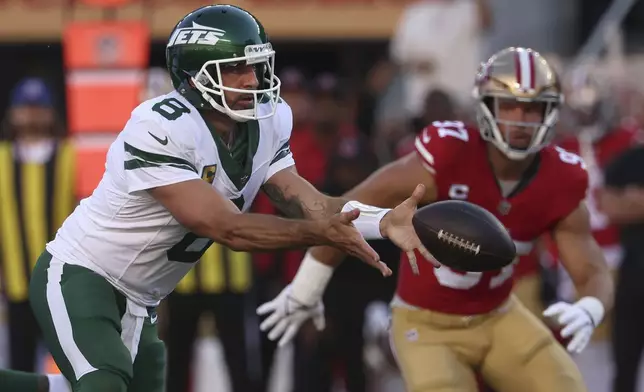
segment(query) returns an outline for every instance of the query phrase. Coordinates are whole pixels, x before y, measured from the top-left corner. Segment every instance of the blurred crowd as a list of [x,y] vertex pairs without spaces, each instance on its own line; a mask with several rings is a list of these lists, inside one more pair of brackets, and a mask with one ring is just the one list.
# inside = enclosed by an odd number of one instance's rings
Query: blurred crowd
[[[162,334],[168,348],[168,392],[200,391],[197,367],[198,343],[217,335],[225,360],[231,392],[283,391],[287,384],[295,391],[403,391],[387,340],[388,308],[397,277],[385,278],[354,259],[339,266],[325,295],[327,326],[321,333],[308,324],[294,342],[287,382],[274,386],[276,346],[259,332],[255,306],[273,298],[294,276],[304,252],[298,250],[243,256],[217,247],[165,302],[161,312]],[[387,162],[413,151],[414,135],[433,121],[456,120],[475,123],[470,93],[475,72],[485,56],[485,35],[495,24],[495,17],[486,0],[444,2],[421,1],[411,5],[403,15],[389,50],[360,80],[346,83],[345,76],[337,73],[309,74],[306,68],[283,65],[281,95],[292,107],[294,119],[291,146],[299,173],[327,194],[342,195]],[[31,265],[64,217],[75,205],[73,181],[66,173],[74,171],[70,140],[65,137],[64,115],[58,112],[54,92],[45,80],[33,75],[18,82],[10,93],[9,106],[0,127],[0,245],[0,274],[5,300],[6,347],[1,354],[7,367],[27,371],[56,371],[48,367],[24,292]],[[544,53],[560,72],[567,100],[557,131],[557,143],[583,157],[592,180],[588,200],[593,228],[620,285],[620,266],[628,265],[628,275],[644,278],[642,250],[629,249],[621,233],[624,226],[644,223],[615,219],[601,209],[597,194],[605,185],[604,175],[609,164],[644,140],[639,128],[644,125],[644,57],[621,53],[580,65],[558,55]],[[638,333],[627,325],[644,326],[633,319],[644,290],[629,280],[618,291],[616,313],[598,333],[588,355],[576,359],[593,392],[610,392],[614,375],[622,377],[623,386],[613,392],[634,392],[642,345],[624,343],[612,329],[620,327],[624,336]],[[545,237],[532,255],[520,261],[517,293],[535,314],[557,298],[572,299],[576,293],[558,265],[556,251]],[[152,69],[143,100],[171,90],[164,70]],[[385,240],[372,244],[395,272],[399,251]],[[257,198],[253,211],[278,214],[266,197]],[[621,176],[634,178],[644,169],[641,158]],[[240,268],[242,256],[250,260],[247,268]]]

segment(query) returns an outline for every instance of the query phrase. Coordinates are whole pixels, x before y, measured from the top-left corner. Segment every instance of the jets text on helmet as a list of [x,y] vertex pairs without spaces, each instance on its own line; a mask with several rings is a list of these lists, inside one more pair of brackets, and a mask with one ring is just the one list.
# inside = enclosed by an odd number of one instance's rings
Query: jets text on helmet
[[170,47],[180,45],[194,44],[209,45],[216,45],[219,40],[224,36],[225,31],[220,29],[200,25],[194,22],[193,23],[192,27],[178,29],[173,33],[168,42],[167,47]]

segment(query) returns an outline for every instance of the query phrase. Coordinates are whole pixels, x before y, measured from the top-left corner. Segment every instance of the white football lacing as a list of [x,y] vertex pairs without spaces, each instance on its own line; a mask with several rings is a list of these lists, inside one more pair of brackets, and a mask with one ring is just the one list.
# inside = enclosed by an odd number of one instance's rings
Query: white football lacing
[[468,241],[455,235],[445,231],[441,229],[438,233],[438,239],[446,242],[451,245],[473,253],[478,256],[481,246],[473,242]]

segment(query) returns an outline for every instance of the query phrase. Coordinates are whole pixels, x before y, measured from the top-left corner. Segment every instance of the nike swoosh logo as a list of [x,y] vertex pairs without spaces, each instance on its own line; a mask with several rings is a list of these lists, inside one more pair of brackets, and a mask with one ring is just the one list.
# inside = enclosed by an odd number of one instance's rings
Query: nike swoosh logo
[[168,141],[168,137],[166,135],[164,139],[162,139],[160,138],[148,131],[149,134],[158,142],[163,145],[167,145]]

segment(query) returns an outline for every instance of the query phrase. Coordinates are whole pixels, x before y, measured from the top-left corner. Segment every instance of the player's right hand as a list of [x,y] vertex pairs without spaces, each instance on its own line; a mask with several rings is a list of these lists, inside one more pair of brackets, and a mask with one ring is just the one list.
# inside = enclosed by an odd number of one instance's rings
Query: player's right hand
[[360,209],[355,209],[350,211],[338,213],[327,219],[322,222],[321,234],[326,240],[326,244],[339,249],[350,255],[354,256],[379,269],[381,264],[379,255],[365,240],[361,234],[352,223],[360,214]]
[[270,330],[267,337],[271,340],[274,341],[281,337],[278,344],[281,347],[291,341],[298,331],[301,325],[308,319],[312,319],[315,326],[320,331],[325,328],[324,306],[321,298],[317,299],[310,305],[304,304],[302,300],[296,298],[290,285],[287,285],[277,297],[272,300],[261,305],[257,310],[257,314],[261,316],[265,315],[269,315],[260,325],[260,330],[264,332]]

